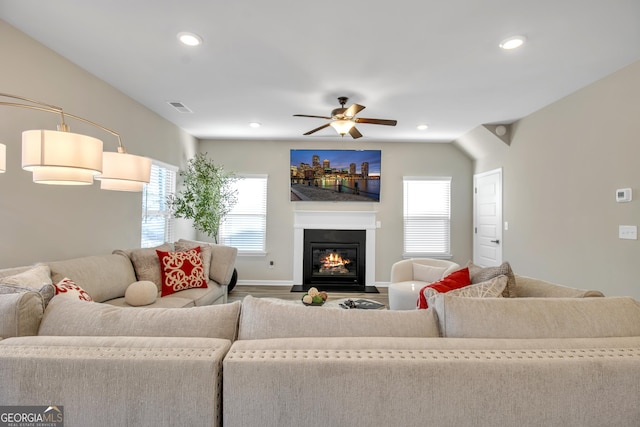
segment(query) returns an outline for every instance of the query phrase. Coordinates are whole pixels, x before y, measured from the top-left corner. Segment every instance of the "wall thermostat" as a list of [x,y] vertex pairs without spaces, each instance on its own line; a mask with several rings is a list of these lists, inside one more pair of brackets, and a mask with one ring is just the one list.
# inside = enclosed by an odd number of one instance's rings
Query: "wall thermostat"
[[629,187],[624,189],[620,189],[616,190],[616,201],[619,202],[628,202],[632,200],[632,191]]

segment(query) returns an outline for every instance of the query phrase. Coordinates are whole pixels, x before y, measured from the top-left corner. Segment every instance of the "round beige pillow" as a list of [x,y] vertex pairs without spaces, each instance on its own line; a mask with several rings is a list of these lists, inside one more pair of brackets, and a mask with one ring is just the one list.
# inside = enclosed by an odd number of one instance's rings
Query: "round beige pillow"
[[129,285],[125,292],[125,302],[132,306],[142,306],[152,304],[157,299],[158,289],[155,283],[151,281],[138,281]]

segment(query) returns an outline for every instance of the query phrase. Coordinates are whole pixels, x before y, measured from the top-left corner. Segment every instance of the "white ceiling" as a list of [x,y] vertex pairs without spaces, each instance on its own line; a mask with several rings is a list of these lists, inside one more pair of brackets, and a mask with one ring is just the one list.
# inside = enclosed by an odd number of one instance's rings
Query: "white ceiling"
[[[0,0],[0,18],[107,82],[196,137],[217,139],[334,140],[340,137],[329,127],[309,137],[301,134],[325,123],[322,119],[298,118],[292,114],[329,115],[340,95],[368,107],[357,116],[399,120],[396,127],[359,124],[363,142],[374,140],[449,142],[481,124],[511,123],[633,62],[640,59],[640,0],[385,0],[326,0],[319,2],[283,0],[118,0],[98,1],[76,0]],[[527,44],[516,52],[498,49],[501,39],[518,34],[527,36]],[[183,30],[199,34],[205,41],[199,48],[181,46],[175,35]],[[180,113],[167,104],[177,100],[192,110],[192,114]],[[247,126],[253,120],[264,124],[258,130]],[[430,125],[426,132],[415,129],[421,122]]]

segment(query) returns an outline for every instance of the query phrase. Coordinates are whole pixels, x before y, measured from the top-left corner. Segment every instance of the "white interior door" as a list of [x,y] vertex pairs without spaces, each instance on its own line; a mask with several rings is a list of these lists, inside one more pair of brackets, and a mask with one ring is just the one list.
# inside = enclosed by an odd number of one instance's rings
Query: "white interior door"
[[502,262],[502,168],[474,175],[474,240],[473,263],[482,266],[499,266]]

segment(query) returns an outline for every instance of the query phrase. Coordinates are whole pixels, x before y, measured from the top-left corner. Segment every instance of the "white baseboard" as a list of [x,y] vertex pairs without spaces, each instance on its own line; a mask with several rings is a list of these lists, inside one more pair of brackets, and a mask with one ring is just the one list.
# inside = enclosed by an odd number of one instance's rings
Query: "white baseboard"
[[256,286],[293,286],[293,280],[238,280],[237,285]]

